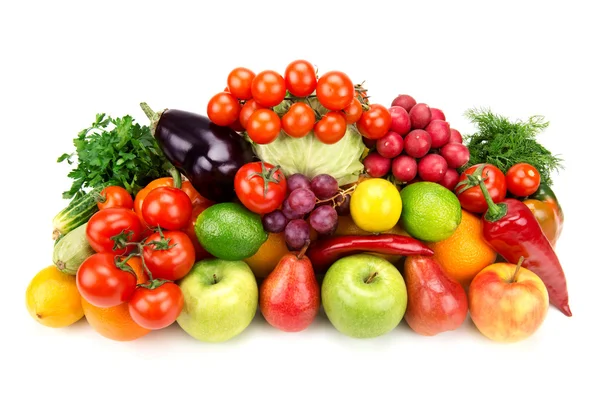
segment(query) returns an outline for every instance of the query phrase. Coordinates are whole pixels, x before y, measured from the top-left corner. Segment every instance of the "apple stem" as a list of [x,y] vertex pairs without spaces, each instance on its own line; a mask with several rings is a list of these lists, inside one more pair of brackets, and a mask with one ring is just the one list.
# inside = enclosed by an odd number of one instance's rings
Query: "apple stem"
[[214,285],[215,284],[217,284],[218,283],[216,274],[213,274]]
[[297,256],[297,259],[301,259],[304,257],[305,253],[307,250],[310,244],[310,239],[308,239],[305,244],[304,246],[301,250]]
[[373,272],[368,278],[365,282],[366,284],[370,284],[378,274],[377,272]]
[[521,265],[524,260],[524,258],[525,257],[521,256],[516,266],[516,269],[511,280],[511,283],[513,283],[515,282],[519,271],[520,271]]

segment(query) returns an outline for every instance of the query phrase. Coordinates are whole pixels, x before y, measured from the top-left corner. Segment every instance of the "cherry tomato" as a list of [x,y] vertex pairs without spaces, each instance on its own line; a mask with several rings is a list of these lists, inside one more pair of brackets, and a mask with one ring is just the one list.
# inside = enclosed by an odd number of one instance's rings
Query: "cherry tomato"
[[143,202],[142,209],[142,214],[145,221],[152,227],[158,227],[169,230],[176,230],[181,229],[187,225],[191,216],[192,208],[192,204],[190,198],[183,190],[171,187],[159,187],[150,191]]
[[294,103],[281,119],[281,124],[284,131],[290,136],[296,138],[300,138],[305,136],[312,130],[315,123],[315,114],[313,109],[306,103]]
[[285,71],[285,81],[288,91],[293,95],[299,97],[304,97],[310,95],[316,89],[317,83],[316,73],[312,64],[304,60],[296,60],[288,65]]
[[353,124],[357,122],[360,118],[363,112],[362,105],[358,98],[355,97],[351,103],[344,110],[344,116],[346,120],[347,124]]
[[[140,220],[133,210],[122,208],[106,208],[95,213],[88,222],[86,229],[86,238],[93,250],[99,253],[126,254],[135,248],[131,245],[126,247],[117,246],[117,242],[137,242],[141,240],[144,229]],[[116,243],[115,238],[118,238]]]
[[252,114],[247,123],[246,129],[249,137],[257,144],[267,144],[273,142],[279,134],[281,130],[281,121],[278,115],[273,111],[269,109],[259,109]]
[[247,125],[248,121],[253,113],[257,110],[262,108],[255,100],[251,99],[250,98],[242,107],[239,118],[240,123],[244,129],[247,129]]
[[175,322],[184,307],[184,299],[181,289],[175,283],[169,282],[163,282],[157,287],[138,287],[135,291],[128,305],[131,318],[139,325],[144,328],[154,330],[165,328]]
[[239,67],[232,70],[228,76],[227,80],[229,92],[238,99],[245,100],[252,98],[251,86],[254,78],[256,76],[255,73],[248,69],[243,67]]
[[143,258],[153,278],[157,278],[175,281],[184,277],[191,269],[195,261],[195,256],[193,243],[187,235],[181,231],[165,231],[164,233],[156,232],[147,238],[143,251]]
[[550,204],[534,199],[527,199],[522,202],[531,210],[547,238],[553,246],[555,246],[559,235],[560,222],[553,208]]
[[349,106],[354,98],[354,87],[352,81],[345,73],[337,71],[331,71],[326,73],[318,79],[316,90],[317,100],[326,108],[333,111],[341,110]]
[[[477,164],[465,170],[461,175],[455,191],[463,209],[475,213],[483,213],[487,211],[488,207],[482,192],[479,186],[474,186],[462,191],[469,186],[461,183],[467,179],[466,175],[474,173],[482,164]],[[482,171],[482,175],[487,189],[494,203],[502,202],[505,199],[507,190],[505,177],[501,170],[490,164],[486,164]]]
[[228,126],[235,122],[238,118],[241,108],[237,99],[232,94],[224,92],[220,92],[213,96],[209,101],[207,107],[207,114],[210,120],[217,125],[224,126]]
[[237,171],[234,180],[234,188],[237,196],[245,207],[258,214],[265,214],[275,210],[280,207],[286,197],[287,185],[286,178],[280,169],[266,162],[252,162],[244,165]]
[[284,100],[286,91],[286,87],[284,78],[276,72],[271,70],[267,70],[259,73],[252,81],[251,90],[253,99],[260,105],[264,107],[274,107]]
[[337,142],[342,139],[345,134],[347,125],[344,116],[342,112],[331,111],[324,115],[321,120],[316,123],[314,127],[314,134],[320,141],[326,144],[332,144]]
[[[204,204],[212,205],[214,202],[205,198],[199,194],[197,190],[193,186],[190,181],[184,180],[181,184],[181,190],[187,194],[191,201],[193,206]],[[174,181],[172,177],[166,177],[160,178],[154,180],[145,187],[150,190],[160,187],[174,187]],[[136,198],[137,201],[137,195]]]
[[76,285],[82,297],[91,304],[98,307],[111,307],[119,305],[129,300],[136,288],[137,278],[135,273],[121,269],[117,265],[114,254],[108,253],[96,253],[87,258],[81,265],[78,270],[76,276]]
[[391,114],[387,108],[379,104],[374,104],[370,106],[369,110],[363,112],[356,125],[360,133],[368,139],[378,139],[384,136],[389,131],[392,121]]
[[212,256],[202,247],[196,235],[195,226],[198,217],[205,209],[209,207],[208,205],[198,205],[193,208],[192,215],[188,224],[182,231],[189,237],[194,247],[195,255],[195,261],[199,261]]
[[133,209],[133,200],[131,194],[125,189],[119,186],[109,186],[100,191],[100,198],[97,205],[100,210],[107,208],[120,208]]
[[540,185],[541,179],[539,172],[535,167],[527,163],[516,163],[506,172],[506,184],[509,192],[518,197],[525,197],[531,195],[536,192]]
[[238,119],[232,124],[228,127],[237,132],[243,132],[245,129],[241,124],[238,117]]

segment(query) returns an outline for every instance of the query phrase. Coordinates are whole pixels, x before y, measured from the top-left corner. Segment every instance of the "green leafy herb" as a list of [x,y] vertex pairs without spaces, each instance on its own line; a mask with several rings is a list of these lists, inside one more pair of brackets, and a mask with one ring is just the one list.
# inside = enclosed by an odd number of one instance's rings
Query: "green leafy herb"
[[488,109],[470,109],[465,114],[468,119],[477,126],[479,132],[466,136],[466,144],[470,152],[470,159],[468,163],[462,170],[479,163],[488,163],[496,166],[505,174],[513,164],[524,162],[531,164],[539,171],[542,182],[552,185],[551,173],[563,168],[561,158],[553,154],[546,148],[536,141],[536,136],[544,130],[550,124],[541,116],[532,116],[526,121],[517,120],[512,122],[506,117],[494,114]]
[[121,186],[134,195],[151,180],[168,175],[168,171],[171,165],[165,157],[151,133],[150,128],[134,122],[133,118],[127,115],[121,118],[113,118],[103,113],[96,115],[96,119],[90,127],[81,131],[73,141],[76,151],[72,153],[66,153],[59,157],[57,162],[66,162],[77,165],[67,174],[73,181],[71,188],[63,194],[63,198],[68,199],[78,197],[84,193],[86,188],[94,188],[108,184]]

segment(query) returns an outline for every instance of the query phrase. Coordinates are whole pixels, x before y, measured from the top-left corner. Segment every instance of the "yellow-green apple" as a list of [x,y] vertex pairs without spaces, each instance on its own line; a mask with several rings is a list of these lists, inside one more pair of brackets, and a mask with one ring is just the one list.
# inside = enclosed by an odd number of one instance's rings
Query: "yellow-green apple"
[[549,298],[547,290],[542,280],[534,273],[524,268],[520,268],[521,259],[517,265],[508,263],[495,263],[485,268],[476,275],[469,287],[469,308],[473,322],[481,333],[492,340],[500,342],[516,342],[528,338],[537,331],[545,319],[549,306]]

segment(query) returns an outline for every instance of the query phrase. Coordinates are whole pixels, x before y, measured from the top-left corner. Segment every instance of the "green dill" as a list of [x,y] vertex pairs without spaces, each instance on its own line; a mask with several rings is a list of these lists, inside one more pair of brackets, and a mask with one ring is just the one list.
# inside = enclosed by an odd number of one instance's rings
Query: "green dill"
[[91,189],[104,186],[108,184],[122,186],[134,196],[144,186],[152,180],[167,175],[171,166],[152,135],[149,127],[135,123],[132,117],[128,115],[121,118],[113,118],[103,113],[97,114],[95,120],[90,127],[80,131],[78,135],[73,141],[75,152],[64,154],[58,158],[57,163],[66,162],[76,164],[67,176],[73,180],[71,187],[68,191],[63,192],[63,198],[68,199],[76,198],[84,193],[86,188]]
[[540,172],[541,180],[551,186],[552,182],[551,176],[552,172],[562,169],[562,159],[557,155],[553,154],[536,140],[536,136],[549,126],[549,122],[544,121],[544,117],[536,115],[531,117],[525,121],[519,120],[512,121],[505,117],[493,113],[488,109],[479,109],[475,108],[466,111],[465,116],[479,129],[475,134],[465,136],[465,141],[470,153],[470,161],[461,170],[480,163],[488,163],[497,167],[505,174],[512,165],[519,163],[530,163]]

